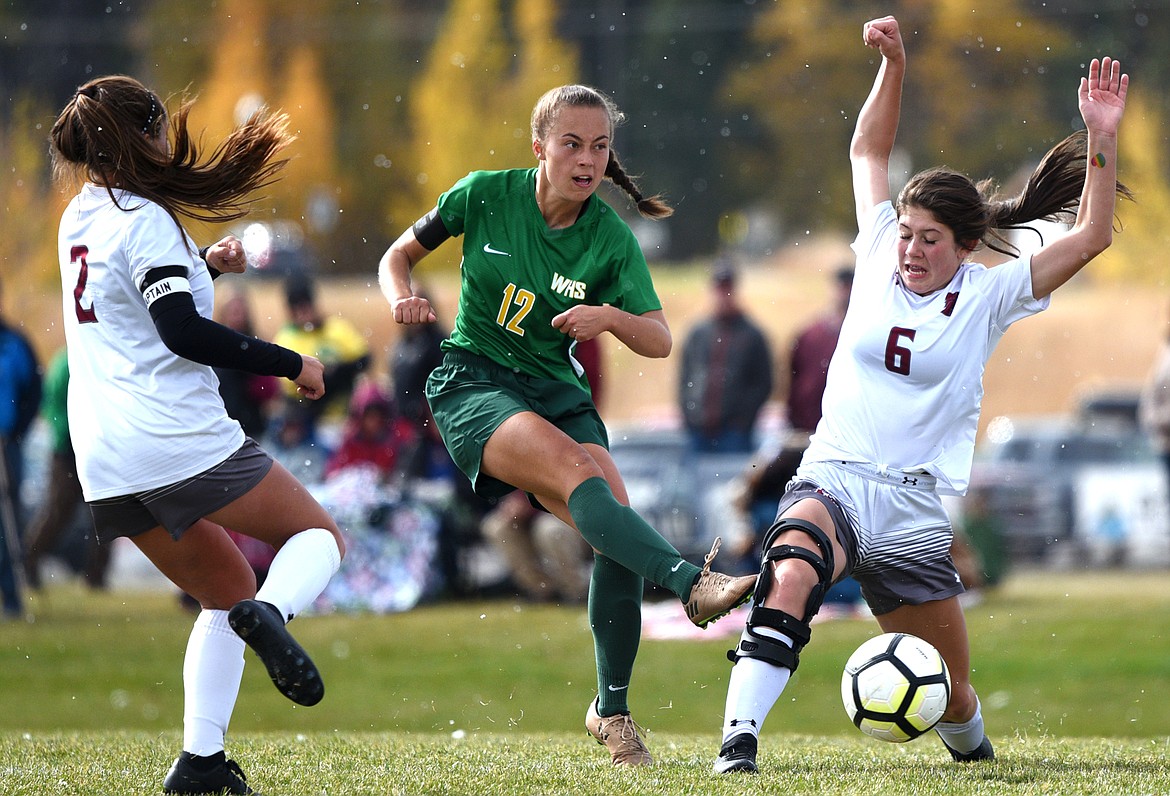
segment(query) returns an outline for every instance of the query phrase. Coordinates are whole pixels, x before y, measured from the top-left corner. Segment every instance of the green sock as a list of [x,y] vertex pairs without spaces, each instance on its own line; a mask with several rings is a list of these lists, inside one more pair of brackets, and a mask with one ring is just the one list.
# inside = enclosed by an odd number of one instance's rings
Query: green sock
[[599,553],[595,553],[589,594],[588,615],[594,639],[598,682],[598,714],[604,716],[629,712],[627,697],[633,667],[640,641],[643,580],[640,576]]
[[584,539],[597,551],[640,576],[669,590],[685,602],[700,572],[700,568],[682,558],[678,551],[632,509],[619,503],[604,478],[593,477],[580,484],[569,497],[568,507],[575,524]]

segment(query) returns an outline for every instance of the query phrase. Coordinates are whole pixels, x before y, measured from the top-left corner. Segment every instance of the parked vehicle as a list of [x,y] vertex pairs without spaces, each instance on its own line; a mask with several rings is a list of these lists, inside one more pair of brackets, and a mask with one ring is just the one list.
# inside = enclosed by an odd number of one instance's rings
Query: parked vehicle
[[[1010,562],[1078,563],[1101,533],[1091,508],[1104,495],[1138,502],[1134,485],[1140,482],[1147,491],[1160,485],[1160,465],[1145,434],[1137,425],[1128,400],[1115,396],[1087,398],[1077,416],[1026,420],[997,417],[989,423],[986,436],[977,449],[970,490],[971,497],[999,526]],[[1097,495],[1081,494],[1090,487]]]
[[742,521],[732,509],[732,491],[751,460],[751,454],[696,454],[691,452],[684,432],[674,429],[656,430],[620,429],[610,433],[610,451],[621,473],[633,508],[669,541],[689,560],[701,563],[715,536],[721,536],[728,543],[730,534],[744,531],[730,526]]

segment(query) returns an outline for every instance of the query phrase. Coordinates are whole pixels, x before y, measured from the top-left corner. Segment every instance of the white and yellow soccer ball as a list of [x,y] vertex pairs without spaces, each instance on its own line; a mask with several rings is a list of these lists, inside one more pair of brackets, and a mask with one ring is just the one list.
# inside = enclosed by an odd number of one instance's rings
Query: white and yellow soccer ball
[[841,686],[843,703],[849,719],[863,732],[878,739],[899,743],[914,739],[932,729],[942,717],[949,702],[951,687],[949,672],[941,655],[932,645],[915,636],[902,633],[888,633],[866,640],[848,659],[843,672]]

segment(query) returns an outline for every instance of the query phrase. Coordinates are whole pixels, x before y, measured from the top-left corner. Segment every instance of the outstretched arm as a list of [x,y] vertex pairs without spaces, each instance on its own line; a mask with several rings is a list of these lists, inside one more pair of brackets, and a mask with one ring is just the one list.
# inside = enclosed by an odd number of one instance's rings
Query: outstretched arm
[[1075,221],[1069,232],[1040,249],[1031,259],[1031,268],[1034,298],[1043,298],[1070,279],[1091,260],[1111,245],[1117,186],[1117,132],[1124,112],[1129,76],[1122,73],[1119,61],[1106,57],[1101,60],[1092,59],[1087,77],[1081,78],[1078,94],[1079,108],[1088,133],[1086,177]]
[[863,30],[864,45],[880,50],[882,62],[869,95],[859,113],[850,148],[850,155],[856,211],[859,222],[873,206],[890,199],[889,178],[889,162],[899,122],[903,80],[905,69],[905,54],[898,24],[895,18],[888,16],[865,23]]

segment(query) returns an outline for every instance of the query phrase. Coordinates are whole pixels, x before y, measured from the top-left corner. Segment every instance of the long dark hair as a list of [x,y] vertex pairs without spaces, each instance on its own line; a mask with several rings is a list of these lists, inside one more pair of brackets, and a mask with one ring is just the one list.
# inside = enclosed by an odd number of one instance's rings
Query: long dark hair
[[54,176],[59,181],[81,178],[103,183],[116,205],[115,187],[159,203],[177,222],[180,216],[202,221],[219,222],[235,220],[247,214],[255,191],[272,183],[288,159],[274,159],[292,140],[286,114],[274,114],[262,109],[232,131],[206,159],[201,159],[200,147],[187,130],[188,116],[195,101],[184,97],[169,126],[174,148],[169,155],[159,150],[153,139],[162,133],[169,117],[161,99],[133,77],[116,75],[97,78],[81,86],[60,113],[49,133]]
[[[1070,221],[1075,218],[1086,176],[1087,162],[1087,132],[1079,131],[1065,138],[1050,150],[1031,174],[1019,196],[1003,199],[995,197],[995,184],[989,178],[976,184],[965,175],[944,167],[928,169],[915,175],[899,193],[895,206],[899,215],[909,206],[919,207],[932,213],[938,221],[952,230],[958,243],[973,249],[983,246],[1011,257],[1019,256],[1019,250],[1004,237],[1001,230],[1031,229],[1028,224],[1039,220]],[[1118,181],[1115,189],[1119,197],[1132,200],[1133,196],[1129,188]]]
[[[562,108],[568,106],[603,108],[609,117],[611,137],[614,129],[625,121],[625,116],[611,99],[599,90],[583,85],[566,85],[547,91],[537,102],[531,115],[531,129],[534,140],[544,141]],[[660,195],[645,197],[636,183],[625,171],[615,151],[611,145],[605,176],[625,191],[633,200],[642,216],[655,219],[667,217],[673,214],[673,210]]]

